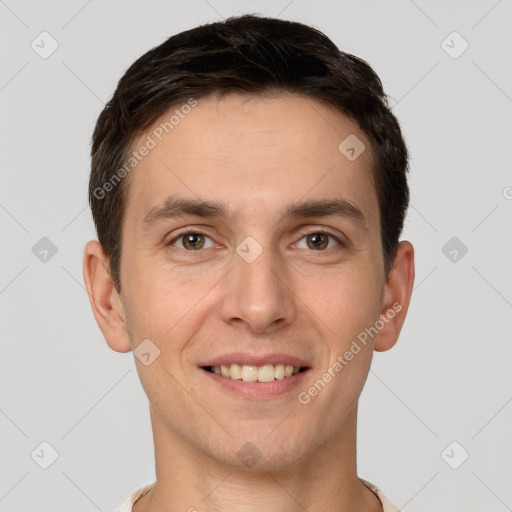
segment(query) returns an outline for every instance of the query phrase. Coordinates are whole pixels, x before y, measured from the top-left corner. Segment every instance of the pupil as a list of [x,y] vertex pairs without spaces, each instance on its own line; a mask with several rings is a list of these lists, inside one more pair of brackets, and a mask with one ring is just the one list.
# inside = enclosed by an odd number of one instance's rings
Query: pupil
[[202,235],[196,234],[188,234],[186,238],[186,245],[196,248],[201,245],[199,237]]
[[325,240],[323,240],[324,235],[322,234],[313,234],[315,235],[311,235],[311,240],[314,247],[317,248],[325,246]]

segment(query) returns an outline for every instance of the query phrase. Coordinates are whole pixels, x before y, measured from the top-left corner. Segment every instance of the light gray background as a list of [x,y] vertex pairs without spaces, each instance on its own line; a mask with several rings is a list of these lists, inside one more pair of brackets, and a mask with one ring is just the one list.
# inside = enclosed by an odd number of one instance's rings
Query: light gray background
[[[404,234],[416,247],[417,280],[407,321],[399,342],[391,351],[376,354],[360,404],[358,451],[359,475],[378,485],[389,498],[406,512],[500,512],[512,509],[511,371],[512,255],[512,138],[512,1],[287,1],[192,0],[188,1],[36,1],[0,0],[0,128],[1,152],[0,225],[2,240],[0,283],[1,345],[0,370],[0,511],[113,511],[134,489],[154,480],[152,443],[147,400],[139,384],[132,353],[119,354],[109,350],[92,316],[82,277],[82,249],[95,234],[87,202],[90,138],[97,117],[127,67],[140,55],[176,32],[237,13],[254,12],[305,22],[321,29],[345,50],[364,58],[375,68],[391,97],[411,152],[411,205]],[[51,444],[60,456],[47,470],[41,468],[30,456],[43,440]],[[60,45],[49,58],[43,59],[29,45],[46,30]],[[455,30],[470,46],[458,59],[448,55],[441,43]],[[59,251],[44,264],[32,253],[33,246],[44,236],[55,244]],[[468,248],[468,252],[454,263],[441,250],[454,235]],[[463,48],[463,40],[453,35],[445,43],[453,54]],[[460,463],[464,449],[470,456],[457,470],[448,466]]]

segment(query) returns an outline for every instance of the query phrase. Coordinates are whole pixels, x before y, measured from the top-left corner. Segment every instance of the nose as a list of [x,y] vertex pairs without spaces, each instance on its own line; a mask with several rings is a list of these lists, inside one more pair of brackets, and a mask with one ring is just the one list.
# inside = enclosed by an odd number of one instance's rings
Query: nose
[[293,323],[296,317],[296,300],[284,262],[269,249],[264,249],[262,253],[252,262],[243,258],[237,252],[233,256],[233,267],[226,277],[227,281],[224,291],[224,295],[221,310],[221,315],[224,322],[238,327],[243,326],[255,333],[271,333]]

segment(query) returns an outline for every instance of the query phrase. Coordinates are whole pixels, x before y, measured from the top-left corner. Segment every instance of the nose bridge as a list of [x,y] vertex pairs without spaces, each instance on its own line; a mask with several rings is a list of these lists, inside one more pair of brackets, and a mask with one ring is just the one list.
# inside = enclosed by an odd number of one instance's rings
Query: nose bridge
[[223,317],[226,322],[242,321],[250,326],[252,330],[260,332],[266,330],[272,325],[282,325],[292,322],[294,317],[294,303],[291,290],[286,282],[286,273],[282,259],[268,246],[263,247],[253,237],[248,237],[239,244],[233,257],[233,270],[228,274],[229,283],[223,305]]

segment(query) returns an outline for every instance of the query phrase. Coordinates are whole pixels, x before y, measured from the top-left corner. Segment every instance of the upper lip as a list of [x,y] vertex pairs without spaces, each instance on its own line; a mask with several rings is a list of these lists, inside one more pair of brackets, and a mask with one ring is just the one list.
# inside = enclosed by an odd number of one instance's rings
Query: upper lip
[[272,353],[255,355],[239,352],[237,353],[230,353],[221,355],[199,364],[200,367],[216,366],[236,364],[251,366],[262,366],[268,364],[278,364],[291,365],[295,367],[309,367],[309,364],[305,361],[295,356],[281,353]]

